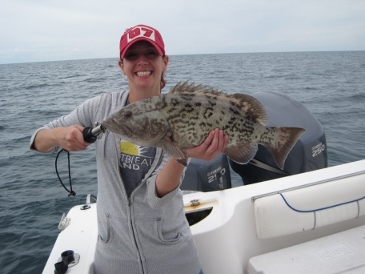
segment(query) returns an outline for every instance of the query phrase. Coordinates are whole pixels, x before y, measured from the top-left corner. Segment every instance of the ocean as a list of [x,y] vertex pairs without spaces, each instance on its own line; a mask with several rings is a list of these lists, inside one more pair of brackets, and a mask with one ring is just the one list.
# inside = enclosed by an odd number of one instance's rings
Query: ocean
[[[84,203],[87,193],[97,194],[95,158],[93,144],[85,151],[71,154],[71,169],[73,188],[77,195],[73,197],[69,197],[58,181],[55,169],[55,154],[40,154],[29,151],[29,141],[34,130],[54,119],[69,112],[86,99],[102,93],[127,89],[127,81],[119,69],[117,59],[94,59],[90,60],[79,60],[0,65],[0,255],[0,273],[41,273],[59,232],[57,226],[63,213],[68,211],[72,206]],[[257,53],[171,56],[166,78],[168,82],[164,92],[179,82],[189,81],[208,85],[229,93],[242,93],[253,94],[260,91],[283,93],[305,105],[320,122],[326,134],[329,166],[365,159],[365,51],[358,52],[304,52],[282,53]],[[59,169],[63,179],[67,184],[67,155],[61,155]],[[233,185],[237,186],[242,184],[236,175],[232,177]]]

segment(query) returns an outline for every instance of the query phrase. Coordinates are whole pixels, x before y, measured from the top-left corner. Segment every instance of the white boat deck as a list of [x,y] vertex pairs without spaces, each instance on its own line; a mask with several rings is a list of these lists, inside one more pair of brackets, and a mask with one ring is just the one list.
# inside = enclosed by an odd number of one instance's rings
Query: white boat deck
[[[205,274],[237,273],[235,274],[248,273],[249,259],[266,253],[297,245],[357,227],[365,226],[365,160],[360,161],[255,184],[215,192],[190,194],[184,198],[187,213],[208,209],[212,209],[209,215],[204,219],[191,227],[203,266]],[[78,264],[70,268],[67,273],[93,273],[93,258],[97,236],[96,215],[96,204],[90,204],[91,208],[87,210],[80,210],[81,205],[71,209],[67,216],[71,220],[69,226],[60,233],[43,273],[53,273],[54,266],[63,251],[72,249],[76,253],[80,254],[80,260]],[[309,212],[299,212],[291,210],[278,192],[283,194],[286,199],[294,208]],[[251,264],[251,271],[259,266]],[[193,199],[194,206],[188,206]],[[334,245],[338,244],[334,239]]]

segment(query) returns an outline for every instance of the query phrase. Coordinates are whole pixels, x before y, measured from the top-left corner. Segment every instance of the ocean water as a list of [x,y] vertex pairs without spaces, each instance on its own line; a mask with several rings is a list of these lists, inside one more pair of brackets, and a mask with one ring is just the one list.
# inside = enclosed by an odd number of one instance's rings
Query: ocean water
[[[117,64],[118,59],[95,59],[52,62],[0,65],[0,240],[0,273],[41,273],[58,234],[57,226],[62,214],[75,205],[84,203],[86,195],[90,193],[96,194],[96,173],[94,151],[92,144],[86,151],[71,154],[71,168],[73,188],[77,195],[70,198],[59,183],[54,168],[55,154],[42,155],[29,151],[29,139],[34,130],[48,122],[69,112],[86,99],[102,93],[127,89],[127,82]],[[181,80],[205,84],[230,93],[244,93],[251,94],[261,91],[283,93],[305,105],[321,123],[325,131],[327,140],[329,166],[365,159],[365,51],[359,52],[313,52],[228,54],[171,56],[168,71],[166,77],[168,81],[165,91]],[[61,154],[59,169],[63,179],[67,184],[67,158]],[[233,185],[241,185],[237,176],[233,176]]]

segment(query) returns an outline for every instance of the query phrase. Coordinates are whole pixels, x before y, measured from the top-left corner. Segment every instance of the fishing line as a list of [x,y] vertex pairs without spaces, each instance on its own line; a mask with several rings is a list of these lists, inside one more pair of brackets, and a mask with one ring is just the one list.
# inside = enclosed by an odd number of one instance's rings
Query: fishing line
[[[58,178],[60,182],[63,187],[69,194],[68,196],[75,196],[76,194],[72,189],[71,171],[70,164],[70,152],[64,149],[61,149],[58,153],[55,160],[55,170]],[[67,152],[68,164],[68,176],[69,180],[70,190],[66,187],[59,175],[58,169],[57,166],[59,156],[63,151]],[[96,123],[94,128],[90,127],[85,127],[83,130],[83,137],[86,142],[90,143],[94,143],[101,134],[104,133],[105,130],[100,123]]]
[[[56,157],[55,162],[55,168],[57,176],[61,184],[64,188],[69,194],[68,196],[75,196],[76,194],[72,189],[71,175],[70,164],[70,154],[68,150],[62,149],[63,150],[59,151]],[[68,174],[69,180],[70,190],[65,186],[61,178],[60,178],[57,166],[59,156],[63,151],[67,152],[68,164]]]

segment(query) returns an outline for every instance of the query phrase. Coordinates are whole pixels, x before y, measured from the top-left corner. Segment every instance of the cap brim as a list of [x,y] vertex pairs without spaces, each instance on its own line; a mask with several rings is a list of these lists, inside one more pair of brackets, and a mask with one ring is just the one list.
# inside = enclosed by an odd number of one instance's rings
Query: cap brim
[[160,56],[163,56],[164,54],[164,53],[160,47],[154,41],[141,37],[136,39],[127,46],[120,54],[120,58],[123,59],[125,56],[125,54],[130,47],[137,42],[141,41],[145,41],[149,43],[156,49]]

